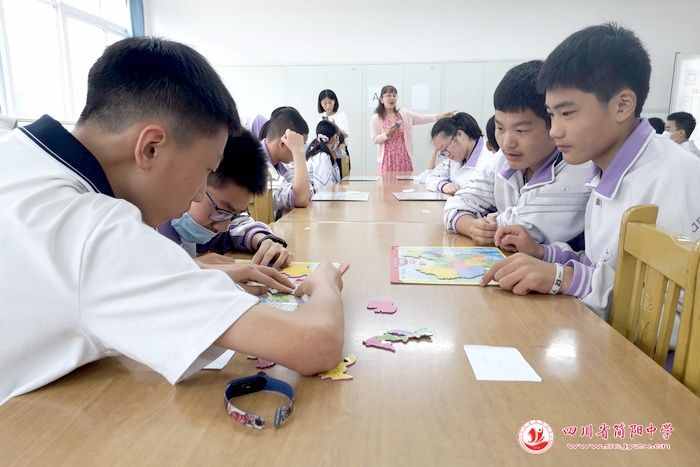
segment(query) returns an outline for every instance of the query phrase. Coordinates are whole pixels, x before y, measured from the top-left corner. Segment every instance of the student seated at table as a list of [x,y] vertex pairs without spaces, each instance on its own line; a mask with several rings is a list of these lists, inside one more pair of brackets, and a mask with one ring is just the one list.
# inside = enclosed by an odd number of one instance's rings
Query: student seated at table
[[696,126],[696,120],[692,114],[685,112],[676,112],[668,115],[665,130],[670,138],[684,149],[697,156],[700,156],[700,150],[690,138],[694,131]]
[[265,124],[269,119],[262,115],[258,114],[253,117],[249,118],[243,123],[243,127],[250,131],[259,141],[263,139],[261,136],[261,132]]
[[[649,55],[634,32],[613,24],[604,24],[586,28],[568,37],[549,55],[539,76],[539,89],[546,92],[546,104],[552,119],[551,136],[571,164],[595,163],[595,175],[589,184],[593,189],[586,211],[585,251],[575,251],[560,242],[538,246],[523,229],[508,227],[498,230],[497,239],[501,244],[508,243],[521,252],[494,266],[484,279],[495,278],[502,287],[520,295],[530,292],[561,293],[576,296],[604,319],[608,316],[617,260],[620,223],[625,210],[637,205],[650,204],[659,206],[657,227],[696,240],[700,239],[700,187],[696,179],[700,169],[700,160],[667,138],[657,135],[649,123],[640,117],[649,89],[651,66]],[[563,278],[561,289],[555,285],[555,279],[560,273]]]
[[[161,39],[133,36],[110,45],[89,71],[86,103],[72,134],[47,115],[0,138],[0,225],[0,241],[6,246],[0,265],[0,275],[3,279],[0,340],[0,403],[50,383],[85,364],[109,356],[122,354],[152,368],[174,384],[200,370],[228,348],[256,356],[309,375],[335,367],[342,358],[344,331],[340,272],[328,262],[319,266],[297,291],[311,297],[293,313],[258,304],[258,299],[237,287],[223,271],[201,269],[181,247],[159,234],[154,227],[183,213],[204,189],[207,176],[218,168],[229,133],[241,129],[235,103],[217,73],[201,55],[186,45]],[[296,150],[300,138],[286,137]],[[221,398],[218,388],[210,397]]]
[[337,155],[336,150],[340,143],[340,133],[338,127],[333,123],[327,120],[322,120],[317,124],[316,131],[316,136],[309,145],[306,152],[307,163],[309,176],[314,193],[321,191],[327,191],[337,184],[341,182],[340,159]]
[[452,116],[438,120],[433,126],[431,132],[432,143],[436,150],[445,156],[440,165],[436,166],[426,180],[426,189],[452,195],[466,185],[471,176],[475,173],[478,166],[489,163],[492,155],[487,149],[485,140],[478,124],[472,116],[462,111]]
[[652,126],[657,134],[663,134],[665,130],[666,124],[661,118],[655,117],[653,117],[648,119],[649,124]]
[[267,156],[269,172],[272,178],[273,194],[273,208],[276,220],[284,214],[297,207],[306,207],[310,204],[312,196],[312,190],[309,178],[304,145],[309,132],[308,125],[298,111],[292,107],[281,107],[274,110],[269,121],[264,124],[261,130],[262,146]]
[[495,125],[495,115],[490,117],[486,125],[487,148],[493,153],[496,153],[501,149],[496,136]]
[[444,219],[448,231],[470,237],[479,245],[492,245],[498,226],[522,225],[537,242],[571,241],[580,235],[584,227],[584,212],[590,189],[585,185],[591,174],[591,166],[575,166],[567,163],[549,135],[550,120],[545,107],[544,96],[536,91],[536,79],[543,61],[529,61],[509,70],[494,92],[496,133],[501,141],[499,154],[489,156],[493,161],[482,166],[456,194],[446,202]]
[[[265,192],[267,181],[267,162],[259,142],[249,131],[241,130],[239,135],[230,135],[225,146],[223,158],[218,168],[207,177],[206,189],[199,198],[191,203],[188,211],[178,218],[164,222],[158,228],[159,232],[179,244],[193,257],[210,252],[221,254],[231,252],[254,253],[252,264],[235,264],[231,261],[214,263],[198,262],[201,266],[224,270],[235,282],[245,269],[255,269],[259,278],[256,282],[278,290],[287,290],[292,285],[283,276],[266,266],[278,269],[287,265],[290,258],[285,241],[271,232],[268,226],[251,218],[247,212],[251,196]],[[265,290],[240,284],[249,292],[259,292]],[[278,288],[282,283],[287,284],[282,288]],[[250,270],[247,275],[254,274]]]

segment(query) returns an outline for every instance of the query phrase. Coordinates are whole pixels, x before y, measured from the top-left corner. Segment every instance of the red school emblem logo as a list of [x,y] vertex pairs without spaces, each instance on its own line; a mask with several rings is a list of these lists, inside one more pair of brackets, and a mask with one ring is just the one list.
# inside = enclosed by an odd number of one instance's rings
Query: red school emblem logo
[[533,454],[542,454],[552,447],[554,440],[554,436],[553,431],[549,425],[545,422],[540,420],[531,420],[524,424],[521,428],[518,435],[518,441],[521,447],[527,452]]

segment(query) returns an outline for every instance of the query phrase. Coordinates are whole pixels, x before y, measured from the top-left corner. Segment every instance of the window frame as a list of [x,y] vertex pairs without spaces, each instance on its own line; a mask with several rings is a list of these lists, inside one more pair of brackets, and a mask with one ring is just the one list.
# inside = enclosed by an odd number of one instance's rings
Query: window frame
[[[57,39],[59,47],[60,78],[62,92],[63,110],[65,115],[77,115],[81,109],[74,108],[72,65],[70,54],[68,35],[66,24],[68,19],[75,20],[101,29],[112,34],[126,38],[133,36],[133,22],[131,18],[132,1],[127,1],[127,9],[129,13],[129,26],[125,27],[104,18],[65,3],[61,0],[32,0],[50,6],[55,10],[57,26]],[[3,113],[16,118],[21,122],[30,122],[37,116],[25,115],[18,115],[15,110],[16,106],[9,41],[7,34],[4,0],[0,0],[0,78],[0,104]],[[65,121],[66,124],[75,124],[71,121]]]

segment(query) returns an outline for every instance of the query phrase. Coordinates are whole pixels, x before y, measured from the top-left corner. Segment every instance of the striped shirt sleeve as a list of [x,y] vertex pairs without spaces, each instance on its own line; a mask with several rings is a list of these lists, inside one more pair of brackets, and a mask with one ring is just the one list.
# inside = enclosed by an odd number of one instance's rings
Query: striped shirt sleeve
[[255,252],[253,241],[254,236],[258,234],[273,235],[269,227],[264,223],[256,221],[247,214],[241,214],[232,220],[229,225],[228,232],[231,239],[234,250],[244,252]]
[[466,185],[458,191],[445,203],[444,222],[447,230],[452,233],[456,233],[456,226],[459,219],[465,215],[473,217],[485,217],[488,213],[496,211],[496,203],[494,194],[495,178],[495,173],[493,164],[486,164],[485,166],[477,169],[475,174],[470,179]]
[[428,175],[425,182],[426,188],[431,191],[442,192],[442,188],[450,182],[450,160],[446,158],[441,158],[436,165]]

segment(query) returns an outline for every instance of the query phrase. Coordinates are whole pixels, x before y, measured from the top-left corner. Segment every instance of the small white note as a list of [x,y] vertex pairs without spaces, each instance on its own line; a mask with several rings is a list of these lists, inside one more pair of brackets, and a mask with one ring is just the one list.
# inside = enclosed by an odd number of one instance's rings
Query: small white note
[[477,380],[484,381],[519,381],[542,382],[541,378],[528,363],[517,349],[513,347],[507,347],[476,345],[465,345],[464,350]]
[[231,350],[227,350],[218,358],[202,369],[207,370],[222,370],[229,362],[235,355],[235,351]]

